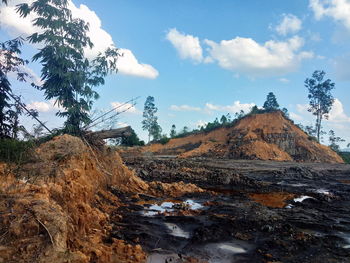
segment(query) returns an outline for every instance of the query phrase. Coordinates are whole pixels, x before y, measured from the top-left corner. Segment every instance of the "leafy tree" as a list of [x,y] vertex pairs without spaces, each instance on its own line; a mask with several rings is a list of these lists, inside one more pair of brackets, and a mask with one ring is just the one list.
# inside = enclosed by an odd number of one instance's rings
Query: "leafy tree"
[[150,139],[152,135],[154,141],[160,139],[162,130],[158,123],[158,119],[156,115],[155,115],[158,110],[154,102],[154,97],[150,96],[148,96],[145,102],[144,107],[143,116],[144,120],[142,122],[142,126],[143,130],[147,130],[148,132],[148,142],[150,142]]
[[17,38],[12,40],[11,40],[0,43],[0,113],[0,138],[7,137],[16,138],[19,130],[19,115],[22,114],[22,109],[20,105],[20,98],[16,96],[12,93],[11,85],[7,75],[10,73],[15,73],[18,81],[25,81],[28,74],[23,72],[20,67],[28,62],[19,57],[21,53],[20,48],[23,42],[22,38]]
[[335,83],[332,83],[330,79],[323,80],[326,73],[323,71],[317,70],[312,74],[312,78],[307,78],[305,81],[305,86],[308,90],[309,94],[308,93],[309,103],[309,107],[308,111],[313,113],[316,117],[316,123],[315,125],[317,140],[320,141],[321,124],[323,117],[328,120],[328,114],[330,111],[334,101],[334,99],[331,93],[335,86]]
[[145,144],[144,141],[140,140],[138,136],[137,135],[133,129],[131,132],[131,135],[126,137],[122,137],[120,144],[123,146],[143,146]]
[[339,152],[340,148],[339,144],[337,143],[341,142],[344,142],[345,140],[340,137],[335,136],[335,132],[332,130],[330,130],[329,133],[329,139],[330,145],[329,145],[332,150],[338,152]]
[[176,128],[175,124],[173,124],[170,131],[170,138],[174,138],[176,135]]
[[189,132],[189,128],[186,126],[184,126],[182,132],[182,134],[185,134]]
[[277,101],[276,96],[272,93],[274,92],[269,92],[267,96],[266,100],[263,105],[263,108],[270,111],[271,110],[275,110],[279,109],[279,105]]
[[220,123],[223,125],[227,124],[228,120],[226,116],[224,115],[222,115],[220,119]]
[[288,118],[289,118],[289,114],[288,109],[284,107],[283,109],[282,107],[282,111],[284,115]]
[[258,105],[254,105],[251,109],[250,114],[258,114],[260,111],[257,106]]
[[33,56],[33,61],[38,61],[42,64],[41,77],[43,82],[42,86],[34,86],[40,90],[44,91],[44,95],[47,100],[54,99],[56,104],[64,109],[56,114],[60,117],[65,117],[65,132],[73,134],[80,134],[83,125],[90,122],[89,113],[94,100],[98,99],[98,93],[92,88],[104,84],[104,77],[109,73],[117,70],[116,63],[119,54],[117,49],[113,47],[109,48],[102,54],[100,53],[96,58],[89,60],[85,57],[84,48],[92,48],[93,44],[87,34],[89,27],[83,20],[73,18],[71,12],[68,8],[68,0],[36,0],[30,4],[26,3],[17,5],[17,11],[23,18],[34,12],[37,18],[33,20],[33,25],[41,29],[41,33],[35,33],[28,37],[30,43],[43,45],[39,52]]

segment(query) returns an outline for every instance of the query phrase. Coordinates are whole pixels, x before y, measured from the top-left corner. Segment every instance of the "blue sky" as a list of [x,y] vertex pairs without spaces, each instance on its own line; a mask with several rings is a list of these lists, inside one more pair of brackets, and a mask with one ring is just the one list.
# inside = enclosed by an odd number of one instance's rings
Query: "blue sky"
[[[95,108],[103,110],[136,96],[141,96],[136,107],[130,113],[122,114],[118,121],[120,125],[130,124],[142,138],[146,139],[146,132],[141,129],[143,104],[148,95],[154,96],[158,111],[159,122],[164,133],[168,133],[172,124],[176,124],[179,130],[185,125],[192,128],[228,113],[233,114],[241,109],[248,111],[252,105],[262,106],[268,92],[274,92],[280,105],[287,108],[296,123],[310,124],[314,122],[313,116],[307,112],[307,91],[302,82],[317,69],[325,70],[328,77],[337,84],[333,94],[336,100],[328,121],[323,122],[325,130],[333,129],[340,136],[350,142],[350,44],[350,0],[337,0],[249,1],[178,0],[138,1],[134,0],[112,1],[73,0],[70,5],[74,16],[80,17],[90,22],[91,37],[96,48],[87,52],[88,57],[112,44],[121,49],[125,56],[119,62],[120,70],[118,74],[107,77],[105,86],[97,89],[101,97],[95,104]],[[20,35],[25,36],[35,31],[30,22],[17,18],[11,6],[24,1],[12,0],[10,7],[1,6],[1,24],[0,37],[1,41]],[[56,110],[50,102],[45,102],[41,93],[23,84],[16,84],[14,90],[22,95],[28,105],[41,111],[41,117],[51,127],[59,126],[62,121],[53,116]],[[37,47],[27,45],[24,49],[23,56],[30,59]],[[27,68],[40,76],[40,65],[31,63]],[[30,126],[31,121],[25,120],[26,125]]]

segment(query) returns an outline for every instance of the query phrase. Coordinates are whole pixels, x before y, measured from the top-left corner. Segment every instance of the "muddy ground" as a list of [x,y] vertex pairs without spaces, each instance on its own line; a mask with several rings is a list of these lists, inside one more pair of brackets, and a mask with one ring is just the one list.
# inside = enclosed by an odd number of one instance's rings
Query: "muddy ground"
[[284,162],[221,160],[203,158],[179,159],[170,156],[156,157],[136,157],[124,156],[125,163],[136,172],[138,176],[147,181],[177,182],[182,181],[196,184],[208,191],[201,193],[188,194],[175,200],[165,197],[159,198],[146,195],[127,196],[112,188],[112,192],[120,197],[126,205],[119,208],[115,213],[118,217],[112,231],[111,238],[125,239],[132,244],[139,244],[149,253],[148,262],[156,263],[173,262],[317,262],[350,262],[350,165],[288,163]]

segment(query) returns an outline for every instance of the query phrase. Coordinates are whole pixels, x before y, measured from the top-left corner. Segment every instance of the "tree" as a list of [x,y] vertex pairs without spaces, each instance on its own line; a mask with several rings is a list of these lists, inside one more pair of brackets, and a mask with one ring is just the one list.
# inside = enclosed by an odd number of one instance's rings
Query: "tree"
[[335,83],[332,83],[330,79],[323,80],[326,73],[323,71],[317,70],[312,74],[312,78],[307,78],[304,83],[306,88],[308,88],[309,107],[308,111],[313,113],[312,114],[316,116],[316,122],[315,127],[317,140],[320,141],[321,124],[323,117],[328,120],[328,114],[333,106],[334,99],[331,93],[335,86]]
[[182,134],[187,134],[189,132],[189,128],[186,126],[184,126],[182,132]]
[[173,124],[170,131],[170,138],[174,138],[176,135],[176,128],[175,124]]
[[276,96],[272,93],[274,92],[269,92],[267,96],[266,100],[263,105],[263,108],[269,111],[274,110],[275,110],[279,109],[279,105],[277,101]]
[[12,93],[11,85],[7,75],[10,73],[15,73],[18,81],[25,81],[25,77],[29,75],[21,70],[21,66],[22,66],[28,62],[19,57],[21,53],[20,48],[22,46],[23,40],[22,38],[18,38],[11,40],[0,43],[0,113],[0,138],[6,137],[17,138],[19,127],[19,115],[22,114],[22,109],[19,104],[21,99]]
[[158,110],[154,102],[154,97],[150,96],[149,95],[146,99],[144,106],[143,116],[144,120],[142,122],[142,126],[143,130],[147,130],[148,132],[148,142],[150,142],[151,135],[153,138],[153,140],[157,140],[158,136],[160,138],[161,134],[161,130],[162,130],[158,123],[158,119],[156,115],[155,115]]
[[125,146],[143,146],[145,144],[144,141],[140,140],[138,136],[137,135],[133,129],[131,132],[131,135],[126,137],[122,137],[121,140],[120,145]]
[[222,115],[220,119],[220,123],[223,125],[227,124],[228,120],[226,116],[224,115]]
[[35,33],[28,37],[29,42],[35,44],[40,44],[43,46],[38,53],[33,56],[33,61],[38,61],[42,64],[41,77],[43,84],[42,86],[33,85],[40,90],[44,91],[44,95],[47,100],[54,99],[56,104],[65,110],[57,112],[58,117],[66,117],[65,126],[65,132],[77,135],[81,133],[82,126],[90,122],[89,113],[94,100],[98,99],[98,93],[92,88],[104,84],[104,77],[109,73],[117,70],[116,63],[119,54],[117,49],[113,47],[107,49],[104,54],[100,53],[96,58],[89,60],[85,57],[84,48],[92,48],[93,44],[87,34],[89,27],[83,20],[73,18],[71,12],[68,8],[68,0],[36,0],[30,4],[24,3],[17,6],[17,11],[23,18],[34,12],[37,18],[33,20],[33,25],[41,29],[40,33]]
[[283,109],[282,107],[282,111],[285,117],[289,118],[289,114],[288,109],[284,107]]
[[329,145],[332,150],[338,152],[340,149],[340,147],[338,143],[341,142],[345,142],[345,140],[340,137],[335,136],[335,132],[332,130],[330,130],[329,133],[329,139],[330,145]]

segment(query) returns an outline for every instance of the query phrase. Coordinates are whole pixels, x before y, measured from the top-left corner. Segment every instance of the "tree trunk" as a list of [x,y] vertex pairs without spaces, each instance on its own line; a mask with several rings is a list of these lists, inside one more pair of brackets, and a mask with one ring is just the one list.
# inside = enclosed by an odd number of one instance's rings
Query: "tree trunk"
[[103,130],[94,132],[88,132],[85,136],[92,139],[97,140],[112,138],[127,137],[131,136],[132,132],[132,130],[130,126],[128,126],[126,127],[120,128],[107,130]]

